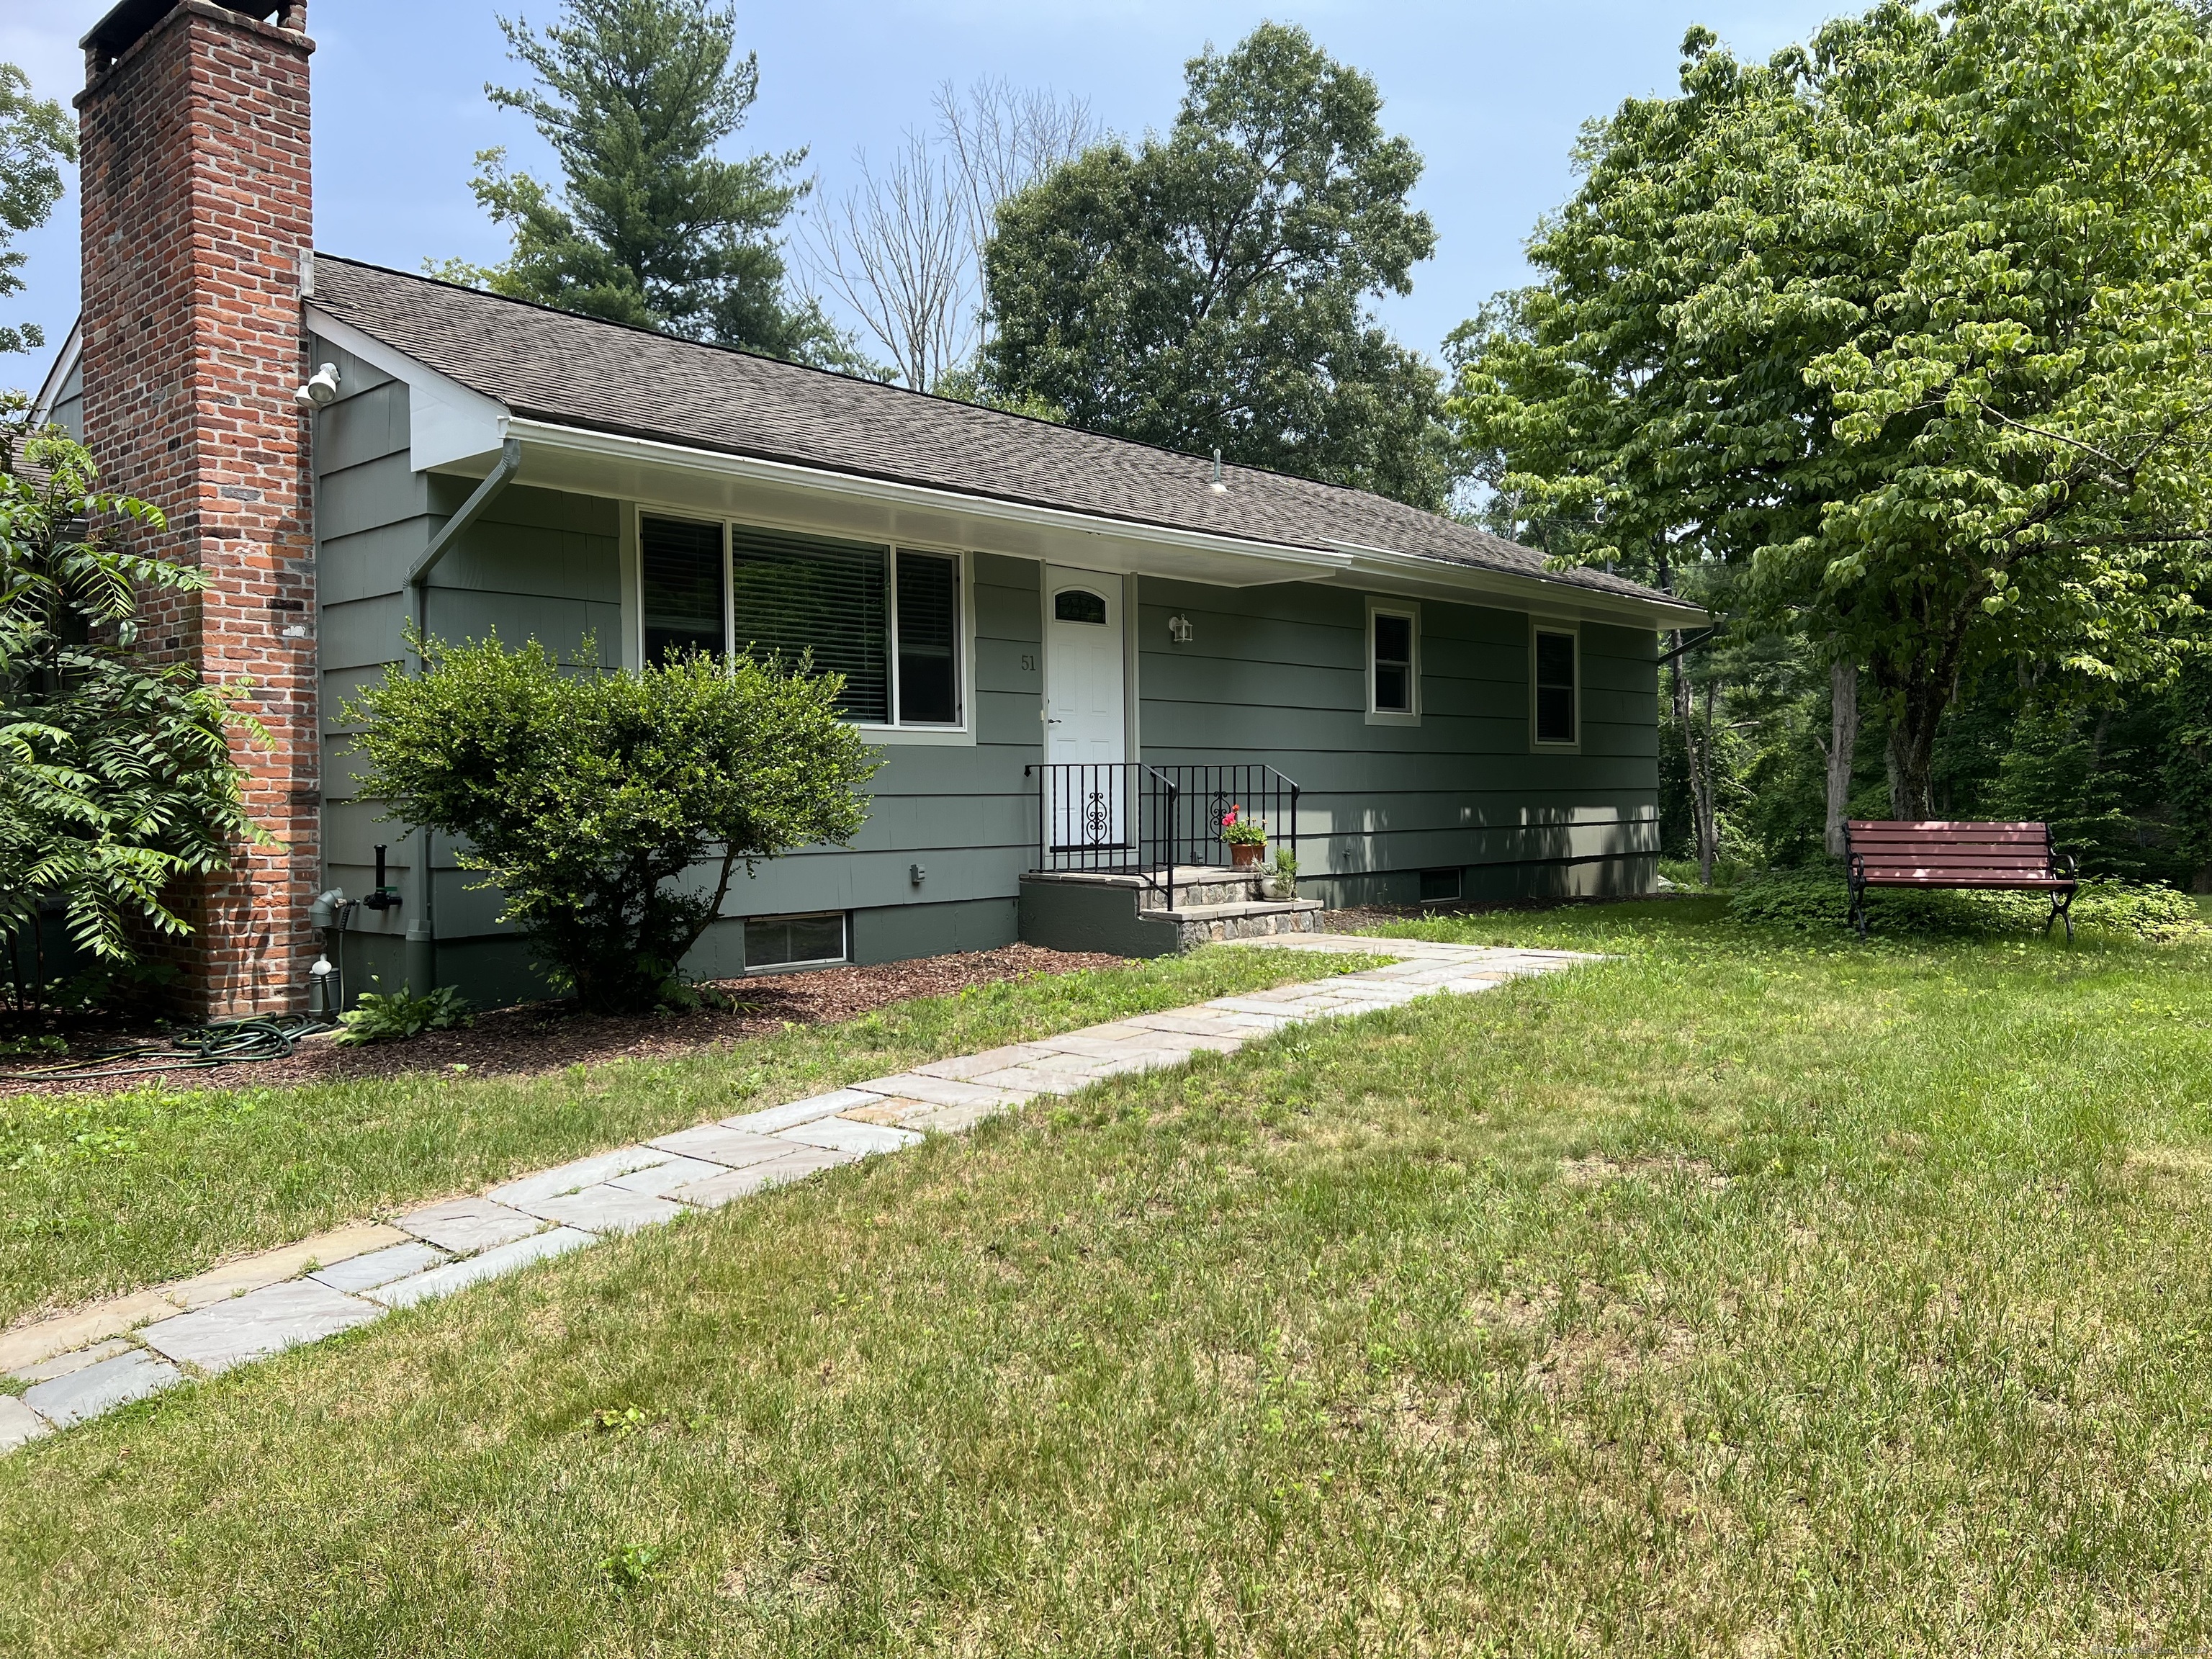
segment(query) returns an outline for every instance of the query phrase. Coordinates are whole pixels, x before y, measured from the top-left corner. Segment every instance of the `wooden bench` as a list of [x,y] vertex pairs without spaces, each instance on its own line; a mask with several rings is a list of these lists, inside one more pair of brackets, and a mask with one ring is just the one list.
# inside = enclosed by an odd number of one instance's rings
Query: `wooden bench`
[[2069,941],[2072,937],[2070,906],[2079,885],[2075,859],[2056,849],[2047,824],[2038,823],[1851,821],[1846,824],[1846,856],[1850,896],[1850,919],[1863,939],[1868,932],[1865,893],[1873,887],[2027,890],[2048,893],[2052,907],[2044,931],[2063,918]]

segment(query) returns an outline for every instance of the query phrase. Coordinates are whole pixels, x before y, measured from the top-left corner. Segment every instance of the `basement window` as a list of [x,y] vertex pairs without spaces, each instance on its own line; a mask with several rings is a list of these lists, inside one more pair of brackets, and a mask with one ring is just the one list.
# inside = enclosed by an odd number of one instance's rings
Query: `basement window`
[[838,913],[748,919],[744,924],[744,964],[746,972],[836,963],[848,960],[846,915]]
[[1425,904],[1456,902],[1462,897],[1462,871],[1458,868],[1423,870],[1419,875],[1419,900]]

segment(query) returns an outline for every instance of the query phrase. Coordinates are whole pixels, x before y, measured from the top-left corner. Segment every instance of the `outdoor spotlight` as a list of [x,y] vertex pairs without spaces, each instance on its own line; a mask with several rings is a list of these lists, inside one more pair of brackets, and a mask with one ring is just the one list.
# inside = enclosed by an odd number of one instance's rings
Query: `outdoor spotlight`
[[340,1011],[335,1006],[337,970],[327,957],[319,957],[310,969],[310,1012],[314,1018],[328,1019],[334,1017]]
[[313,376],[295,392],[295,402],[301,407],[311,410],[329,405],[335,401],[338,394],[339,373],[335,364],[325,363],[320,366]]

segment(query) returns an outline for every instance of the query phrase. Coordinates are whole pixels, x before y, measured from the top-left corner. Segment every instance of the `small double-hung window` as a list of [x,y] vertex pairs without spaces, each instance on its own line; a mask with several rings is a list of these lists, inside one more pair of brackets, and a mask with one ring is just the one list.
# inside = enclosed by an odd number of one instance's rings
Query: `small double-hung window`
[[1419,715],[1418,612],[1410,606],[1401,608],[1370,603],[1369,611],[1369,714],[1371,722],[1379,720],[1386,723],[1413,723]]
[[1533,726],[1535,744],[1548,746],[1573,746],[1578,742],[1577,636],[1573,631],[1538,627],[1534,629]]
[[835,672],[845,677],[840,707],[857,724],[956,728],[963,721],[962,562],[958,556],[775,531],[647,515],[641,520],[639,544],[644,650],[648,661],[692,650],[779,656],[787,665],[808,656],[816,672]]

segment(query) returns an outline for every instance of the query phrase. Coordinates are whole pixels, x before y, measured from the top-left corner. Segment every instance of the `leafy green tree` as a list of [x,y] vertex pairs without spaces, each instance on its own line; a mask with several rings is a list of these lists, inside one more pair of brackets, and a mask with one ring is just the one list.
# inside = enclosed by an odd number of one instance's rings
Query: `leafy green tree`
[[[16,65],[0,62],[0,297],[21,292],[24,283],[19,273],[26,256],[9,246],[15,237],[44,223],[64,191],[62,167],[76,160],[74,129],[68,114],[57,101],[33,98],[27,75]],[[17,326],[0,325],[0,353],[36,349],[45,345],[44,331],[33,323]]]
[[1098,145],[1002,204],[984,262],[992,334],[981,362],[984,387],[1003,402],[1032,399],[1091,430],[1380,491],[1429,507],[1442,506],[1450,481],[1436,370],[1393,340],[1371,313],[1373,298],[1410,291],[1412,267],[1434,252],[1434,227],[1407,202],[1423,164],[1409,142],[1382,131],[1380,95],[1369,76],[1331,60],[1301,28],[1268,23],[1226,55],[1210,51],[1189,61],[1182,112],[1167,137]]
[[1869,674],[1887,737],[1892,811],[1927,814],[1936,736],[1964,679],[1996,661],[2062,673],[2083,692],[2166,678],[2196,647],[2212,519],[2203,452],[2212,435],[2212,316],[2201,300],[2212,220],[2212,54],[2196,21],[2168,0],[1954,0],[1934,12],[1886,3],[1758,67],[1741,64],[1693,32],[1680,100],[1628,106],[1592,139],[1594,170],[1539,258],[1560,295],[1519,302],[1534,349],[1478,347],[1456,410],[1469,441],[1515,456],[1510,482],[1584,531],[1569,556],[1644,558],[1671,544],[1750,563],[1753,601]]
[[[56,428],[31,431],[20,392],[0,398],[0,936],[19,937],[46,900],[61,901],[70,933],[82,949],[110,965],[133,963],[143,932],[180,936],[191,929],[168,902],[178,878],[224,870],[240,843],[274,844],[247,815],[226,730],[234,719],[255,737],[261,733],[184,665],[153,665],[134,652],[139,603],[149,592],[191,592],[202,584],[197,570],[130,551],[110,538],[114,526],[163,527],[162,514],[149,503],[100,491],[88,453]],[[10,963],[21,994],[25,978]]]
[[811,186],[796,175],[805,151],[726,160],[718,149],[742,127],[759,88],[757,57],[736,58],[734,13],[703,0],[563,0],[562,21],[537,33],[520,20],[500,19],[513,56],[533,74],[534,88],[485,89],[495,104],[526,113],[554,150],[564,179],[561,189],[507,167],[503,149],[482,151],[473,187],[480,204],[514,235],[509,259],[487,270],[450,261],[437,273],[515,296],[625,324],[800,360],[848,364],[854,354],[812,301],[790,296],[779,229]]
[[[562,984],[592,1011],[635,1011],[681,998],[678,964],[720,914],[736,872],[810,843],[847,842],[866,820],[862,790],[878,761],[836,708],[843,678],[741,655],[732,662],[698,654],[632,673],[567,674],[537,641],[511,651],[496,639],[461,645],[424,642],[428,672],[410,676],[396,665],[346,708],[346,718],[367,723],[357,744],[371,763],[362,788],[387,804],[387,816],[465,839],[461,859],[505,894],[506,908]],[[702,865],[714,872],[709,884],[684,878]]]

